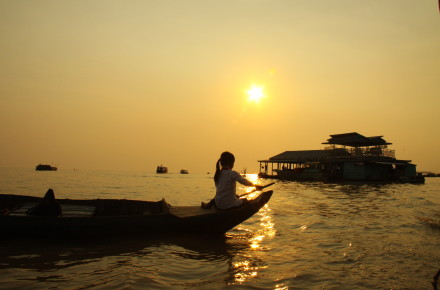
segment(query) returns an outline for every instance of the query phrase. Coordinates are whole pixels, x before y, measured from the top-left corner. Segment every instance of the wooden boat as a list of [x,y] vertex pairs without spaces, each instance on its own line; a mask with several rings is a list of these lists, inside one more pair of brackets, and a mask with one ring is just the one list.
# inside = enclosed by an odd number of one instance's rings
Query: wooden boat
[[160,165],[161,166],[157,166],[156,173],[166,173],[168,172],[168,168],[164,166]]
[[64,237],[80,239],[94,237],[115,236],[119,237],[132,236],[143,236],[148,237],[158,233],[176,233],[223,234],[234,227],[251,217],[270,200],[273,192],[267,190],[241,207],[226,210],[210,209],[203,209],[199,206],[171,206],[164,200],[156,202],[130,200],[106,199],[85,200],[63,199],[56,200],[62,209],[62,217],[27,216],[25,212],[40,202],[42,198],[18,195],[0,195],[0,226],[2,237],[51,237],[60,238]]
[[58,168],[50,165],[44,164],[38,164],[35,169],[35,170],[40,171],[56,171],[57,169]]

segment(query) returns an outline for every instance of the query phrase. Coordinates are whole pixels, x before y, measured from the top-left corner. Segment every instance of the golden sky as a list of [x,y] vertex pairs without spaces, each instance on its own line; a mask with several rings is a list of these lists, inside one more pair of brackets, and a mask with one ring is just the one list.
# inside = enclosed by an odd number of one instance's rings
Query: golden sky
[[[81,1],[71,0],[0,0],[0,167],[17,167],[32,168],[39,163],[56,164],[60,170],[85,169],[131,169],[153,171],[158,164],[167,165],[172,173],[184,168],[192,172],[212,171],[221,152],[227,150],[236,154],[236,169],[258,170],[258,159],[265,159],[287,150],[322,149],[330,134],[357,132],[366,136],[384,135],[399,159],[412,160],[420,170],[440,171],[440,93],[440,15],[437,0],[354,1],[350,0],[160,0],[98,0]],[[263,90],[264,98],[249,102],[248,92],[253,85]]]

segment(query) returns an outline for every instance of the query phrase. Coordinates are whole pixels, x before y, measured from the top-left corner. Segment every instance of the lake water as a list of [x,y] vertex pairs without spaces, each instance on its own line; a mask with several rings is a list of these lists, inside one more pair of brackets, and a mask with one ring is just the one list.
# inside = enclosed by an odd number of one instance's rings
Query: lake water
[[[214,238],[182,235],[132,239],[120,237],[99,240],[55,243],[32,240],[0,242],[0,289],[46,289],[50,288],[69,289],[155,289],[159,288],[178,289],[220,289],[224,288],[269,289],[432,289],[433,277],[440,268],[440,178],[427,178],[425,184],[334,184],[315,182],[278,182],[271,187],[275,191],[269,203],[250,219],[227,233],[224,238]],[[164,174],[130,171],[71,171],[41,172],[19,169],[0,169],[0,193],[43,196],[48,188],[53,188],[57,198],[125,198],[143,200],[159,200],[164,198],[172,205],[194,205],[211,198],[215,192],[211,174]],[[249,178],[261,184],[272,182],[250,174]],[[239,194],[246,191],[241,187]]]

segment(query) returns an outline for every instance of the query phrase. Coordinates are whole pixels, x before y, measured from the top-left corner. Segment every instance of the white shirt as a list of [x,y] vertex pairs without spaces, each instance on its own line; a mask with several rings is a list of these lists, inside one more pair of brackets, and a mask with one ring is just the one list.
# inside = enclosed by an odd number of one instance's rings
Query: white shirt
[[226,209],[237,206],[241,205],[243,201],[238,198],[236,194],[236,182],[249,186],[253,185],[253,183],[249,181],[245,178],[241,176],[238,172],[231,170],[221,170],[216,188],[215,205],[216,203],[217,208],[222,209]]

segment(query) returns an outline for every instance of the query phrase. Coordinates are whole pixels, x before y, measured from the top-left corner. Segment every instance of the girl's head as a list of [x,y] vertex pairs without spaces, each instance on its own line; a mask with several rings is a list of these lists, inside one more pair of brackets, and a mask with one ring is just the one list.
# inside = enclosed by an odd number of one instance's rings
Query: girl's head
[[217,184],[221,170],[220,165],[225,168],[232,169],[234,165],[235,161],[235,158],[233,154],[229,152],[223,152],[220,157],[216,164],[216,171],[214,177],[215,184]]
[[232,169],[234,165],[235,159],[234,155],[232,153],[228,152],[223,152],[220,157],[219,161],[222,167],[227,167],[230,169]]

